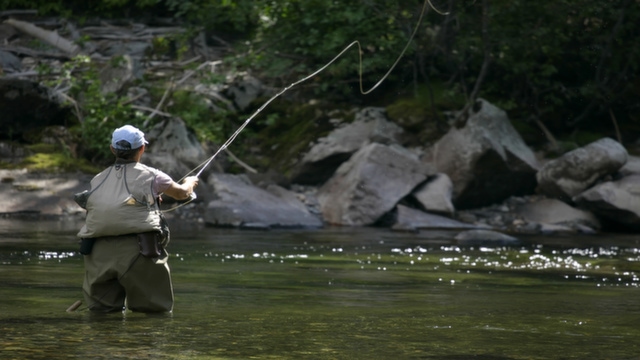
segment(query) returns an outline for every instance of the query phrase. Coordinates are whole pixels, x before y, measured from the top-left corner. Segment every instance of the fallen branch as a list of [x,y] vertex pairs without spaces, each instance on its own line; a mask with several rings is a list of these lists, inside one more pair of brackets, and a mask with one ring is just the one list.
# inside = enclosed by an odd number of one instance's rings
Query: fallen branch
[[76,100],[72,98],[65,93],[61,91],[56,91],[56,94],[62,97],[66,100],[73,104],[76,114],[77,118],[81,124],[84,120],[78,104]]
[[238,158],[227,148],[224,149],[224,150],[230,157],[233,160],[248,171],[252,173],[257,173],[259,172],[247,164],[242,161]]
[[17,55],[25,55],[30,57],[39,58],[50,58],[64,60],[69,60],[70,56],[66,54],[36,51],[32,49],[24,47],[16,46],[2,46],[0,49],[1,50],[13,53]]
[[551,132],[537,116],[533,116],[533,118],[536,123],[540,128],[549,142],[550,142],[552,147],[555,151],[559,150],[559,147],[557,141]]
[[[152,113],[151,115],[158,115],[166,117],[172,117],[172,115],[168,113],[157,110],[159,109],[154,109],[149,107],[138,105],[130,105],[131,108],[144,111],[148,111]],[[149,119],[145,120],[143,127],[145,127],[149,124],[147,122],[151,117],[150,115]]]
[[0,12],[0,17],[4,17],[20,15],[30,15],[32,16],[37,15],[38,11],[36,10],[8,10]]
[[617,120],[613,112],[610,107],[609,111],[615,130],[618,142],[621,144],[622,144],[622,139],[620,131]]
[[143,123],[143,127],[147,127],[150,121],[155,115],[160,113],[160,110],[159,110],[168,96],[168,94],[174,89],[173,78],[171,81],[171,85],[167,88],[160,101],[155,108]]
[[40,74],[36,71],[26,71],[28,72],[12,73],[6,73],[5,72],[4,77],[10,78],[21,77],[38,76]]
[[49,31],[36,26],[30,23],[12,19],[4,20],[4,23],[8,24],[25,33],[43,41],[59,49],[73,57],[80,52],[79,46],[68,40],[60,36],[54,31]]

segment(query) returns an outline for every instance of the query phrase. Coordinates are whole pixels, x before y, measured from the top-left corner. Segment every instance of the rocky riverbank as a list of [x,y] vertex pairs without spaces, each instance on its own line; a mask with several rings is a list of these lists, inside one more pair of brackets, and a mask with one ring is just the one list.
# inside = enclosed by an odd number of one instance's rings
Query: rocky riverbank
[[[304,127],[273,127],[279,141],[254,149],[252,144],[244,143],[258,168],[246,164],[225,147],[202,173],[197,200],[187,204],[163,203],[166,210],[168,217],[214,226],[258,229],[339,226],[383,226],[399,231],[417,231],[433,229],[455,229],[476,237],[508,241],[504,234],[559,233],[568,232],[593,234],[602,231],[635,231],[640,228],[640,162],[618,141],[605,137],[549,160],[529,147],[511,123],[506,112],[483,98],[462,110],[441,114],[449,120],[423,142],[401,124],[410,123],[412,114],[391,116],[384,106],[328,108],[314,100],[305,105]],[[58,48],[56,53],[33,53],[17,45],[35,36],[24,23],[14,21],[3,24],[14,30],[0,56],[4,69],[10,74],[0,79],[2,113],[12,114],[0,121],[13,138],[24,139],[22,143],[6,139],[0,142],[0,157],[6,169],[0,171],[1,216],[46,217],[83,217],[84,211],[73,202],[73,194],[88,189],[92,171],[28,170],[20,166],[25,158],[39,151],[32,145],[59,146],[67,153],[78,156],[71,132],[61,119],[73,112],[80,117],[79,103],[68,97],[69,87],[52,87],[31,70],[44,63],[59,69],[78,52],[103,65],[100,74],[101,93],[126,97],[127,104],[148,115],[142,126],[151,144],[142,161],[178,179],[198,167],[220,148],[221,144],[200,141],[197,132],[168,108],[162,111],[166,96],[179,88],[206,101],[211,112],[239,113],[275,92],[250,74],[220,72],[220,55],[205,44],[194,42],[191,62],[204,60],[196,69],[150,52],[157,29],[128,25],[117,29],[119,36],[104,35],[107,30],[89,26],[80,29],[66,28],[66,33],[90,39],[83,48]],[[151,103],[150,93],[170,77],[171,81],[158,104]],[[215,86],[204,80],[215,76],[227,79]],[[173,28],[161,31],[172,33],[181,31]],[[60,36],[51,30],[47,36]]]

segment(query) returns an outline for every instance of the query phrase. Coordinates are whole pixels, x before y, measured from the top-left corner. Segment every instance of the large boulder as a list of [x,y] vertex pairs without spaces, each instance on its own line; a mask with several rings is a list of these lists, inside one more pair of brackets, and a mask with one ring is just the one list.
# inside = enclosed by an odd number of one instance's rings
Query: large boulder
[[370,143],[395,144],[399,142],[399,138],[403,130],[398,126],[388,121],[385,110],[381,108],[369,107],[357,112],[353,122],[337,128],[326,136],[319,139],[304,156],[292,177],[292,183],[314,185],[322,184],[330,178],[338,167],[362,147]]
[[535,175],[538,169],[538,163],[534,154],[511,124],[505,112],[485,100],[479,99],[469,111],[469,116],[463,128],[454,127],[433,146],[423,160],[433,163],[439,172],[447,173],[453,183],[453,203],[457,209],[475,208],[498,203],[511,196],[519,196],[533,193],[536,182]]
[[556,159],[547,162],[540,170],[537,175],[538,186],[537,191],[542,194],[560,199],[567,202],[593,185],[599,180],[607,175],[613,174],[621,168],[627,162],[628,154],[625,148],[615,140],[608,138],[604,138],[567,153]]
[[429,166],[421,162],[414,154],[399,146],[389,146],[376,143],[372,143],[362,148],[346,162],[340,166],[333,177],[319,189],[318,198],[324,220],[330,224],[350,226],[363,226],[372,225],[382,216],[395,207],[398,202],[407,195],[418,185],[434,174],[434,170]]
[[215,226],[251,228],[317,228],[323,226],[322,220],[310,213],[302,202],[292,193],[280,187],[273,185],[265,189],[254,186],[246,176],[242,175],[220,174],[212,174],[206,182],[213,188],[214,199],[208,203],[204,216],[205,223]]
[[610,181],[599,184],[580,194],[573,198],[577,205],[591,211],[603,219],[605,219],[610,223],[633,229],[640,229],[640,175],[632,175],[623,178],[617,181]]

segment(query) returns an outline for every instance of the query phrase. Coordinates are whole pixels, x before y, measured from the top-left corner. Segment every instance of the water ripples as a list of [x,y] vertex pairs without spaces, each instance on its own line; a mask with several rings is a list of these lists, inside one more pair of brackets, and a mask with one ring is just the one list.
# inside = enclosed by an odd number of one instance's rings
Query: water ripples
[[[331,267],[331,262],[351,263],[363,270],[392,271],[445,271],[464,274],[479,272],[491,274],[505,271],[535,273],[557,272],[564,280],[588,281],[595,282],[598,287],[609,286],[640,286],[640,249],[636,248],[609,247],[569,248],[562,249],[550,248],[540,245],[519,248],[503,247],[488,247],[464,248],[453,245],[446,245],[430,248],[422,246],[401,247],[365,246],[356,246],[350,249],[345,246],[326,246],[305,244],[280,253],[269,251],[218,253],[210,251],[195,254],[183,253],[173,255],[179,261],[188,261],[190,257],[202,255],[206,258],[223,263],[244,262],[266,262],[270,264],[290,262],[297,264],[316,264],[320,262],[326,267]],[[37,251],[17,251],[6,254],[0,261],[0,265],[18,265],[32,262],[53,261],[60,262],[81,257],[78,253],[71,251],[41,250]],[[455,284],[461,282],[454,279],[446,280],[439,277],[439,281]]]

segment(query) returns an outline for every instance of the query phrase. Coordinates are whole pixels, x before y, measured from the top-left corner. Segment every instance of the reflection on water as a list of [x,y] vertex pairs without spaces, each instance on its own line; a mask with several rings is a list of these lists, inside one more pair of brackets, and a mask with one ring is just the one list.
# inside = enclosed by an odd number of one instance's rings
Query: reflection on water
[[447,232],[394,233],[384,229],[330,229],[307,231],[273,231],[261,232],[206,228],[174,229],[170,250],[176,300],[174,314],[155,316],[134,313],[93,315],[83,305],[77,312],[65,313],[66,308],[81,297],[83,270],[74,235],[80,225],[55,222],[27,223],[14,220],[0,220],[0,355],[1,359],[156,359],[236,359],[259,358],[298,359],[377,359],[400,358],[446,359],[631,359],[640,354],[636,340],[640,336],[638,296],[640,250],[636,236],[529,238],[520,247],[458,246]]

